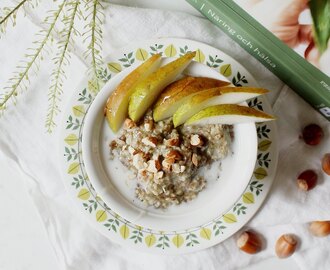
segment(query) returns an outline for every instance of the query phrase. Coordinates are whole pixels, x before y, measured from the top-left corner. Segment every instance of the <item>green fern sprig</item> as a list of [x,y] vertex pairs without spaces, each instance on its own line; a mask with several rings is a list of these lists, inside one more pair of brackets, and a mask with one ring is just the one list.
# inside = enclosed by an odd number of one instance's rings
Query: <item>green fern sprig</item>
[[0,34],[3,34],[6,32],[6,29],[9,22],[11,22],[14,27],[16,25],[16,21],[17,13],[21,10],[27,5],[30,7],[34,8],[35,7],[38,5],[38,0],[21,0],[16,6],[12,7],[5,7],[1,10],[0,21]]
[[98,71],[102,68],[103,62],[101,53],[102,47],[103,32],[102,31],[103,20],[104,18],[103,7],[100,0],[85,0],[85,8],[87,15],[86,20],[89,20],[86,26],[84,27],[85,31],[83,34],[84,38],[84,42],[89,42],[87,46],[87,50],[84,54],[84,57],[90,60],[90,68],[88,71],[97,93],[100,87],[98,77]]
[[80,14],[78,8],[81,1],[77,0],[75,1],[71,1],[66,4],[67,8],[68,15],[64,15],[63,21],[64,25],[63,29],[60,33],[60,38],[59,42],[58,51],[54,59],[55,68],[51,74],[51,85],[49,90],[48,99],[49,104],[48,107],[46,121],[45,125],[48,132],[51,133],[54,127],[56,126],[54,118],[57,116],[60,111],[58,104],[61,100],[61,96],[63,92],[62,85],[63,87],[63,79],[66,79],[64,68],[69,64],[70,56],[69,50],[70,44],[72,40],[73,35],[77,36],[80,33],[74,28],[76,16]]
[[39,63],[43,58],[43,52],[47,50],[46,46],[51,36],[56,24],[65,5],[68,0],[63,0],[61,4],[59,5],[57,10],[51,11],[49,15],[44,19],[44,22],[49,28],[40,30],[37,36],[41,36],[41,39],[33,42],[35,48],[29,49],[25,57],[28,60],[23,62],[17,66],[17,70],[14,75],[9,81],[9,86],[5,87],[5,93],[1,94],[0,99],[0,111],[4,111],[6,109],[8,101],[12,99],[15,104],[16,100],[16,97],[19,93],[27,88],[27,84],[29,84],[29,76],[34,66],[37,72],[39,69]]

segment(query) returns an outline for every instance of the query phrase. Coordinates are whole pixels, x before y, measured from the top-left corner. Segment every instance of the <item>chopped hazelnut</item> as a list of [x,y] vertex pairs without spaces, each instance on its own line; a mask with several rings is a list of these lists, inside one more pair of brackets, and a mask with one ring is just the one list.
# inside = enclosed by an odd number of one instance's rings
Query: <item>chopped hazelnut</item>
[[134,155],[135,155],[139,153],[143,153],[141,150],[135,149],[133,153],[131,154]]
[[157,160],[150,160],[149,159],[148,164],[147,170],[150,172],[156,173],[157,172],[161,169],[161,165],[159,161]]
[[124,122],[124,126],[126,129],[130,129],[136,127],[136,125],[134,121],[128,118],[126,118]]
[[128,145],[123,145],[122,147],[122,151],[126,150],[128,147]]
[[151,120],[147,120],[146,122],[145,120],[144,127],[146,131],[151,131],[153,129],[154,125],[153,121]]
[[112,142],[111,140],[110,147],[112,150],[116,148],[117,147],[117,143],[114,139]]
[[181,171],[180,165],[176,163],[175,162],[172,166],[172,171],[175,173],[180,173]]
[[143,158],[146,160],[150,160],[151,158],[151,154],[147,152],[146,153],[142,152],[143,154]]
[[162,162],[162,166],[164,170],[169,171],[171,170],[172,164],[176,161],[172,158],[165,158]]
[[159,159],[155,160],[155,165],[157,169],[157,170],[161,170],[162,166],[161,168],[161,164],[159,160],[157,160]]
[[166,140],[165,143],[167,146],[179,146],[180,144],[180,139],[178,138],[173,138]]
[[129,146],[128,148],[128,152],[132,155],[136,154],[136,151],[133,147]]
[[147,172],[144,168],[143,170],[140,170],[139,173],[142,177],[146,177],[147,176]]
[[121,135],[119,138],[121,141],[126,142],[126,136],[125,135]]
[[186,167],[186,166],[181,165],[180,167],[180,171],[181,173],[185,171]]
[[125,145],[125,140],[123,140],[120,138],[116,140],[117,146],[121,146]]
[[136,169],[141,170],[139,169],[144,169],[144,164],[143,155],[140,153],[139,153],[133,156],[133,165]]
[[154,178],[158,180],[159,179],[163,178],[164,174],[164,172],[162,171],[158,171],[160,172],[155,173]]
[[193,153],[192,158],[192,162],[197,168],[198,164],[198,157],[196,153]]
[[158,139],[156,137],[150,136],[146,138],[144,138],[142,139],[142,143],[143,143],[148,146],[155,147],[156,147],[157,143],[158,143]]
[[190,140],[190,144],[193,146],[201,147],[204,143],[200,135],[196,134],[195,134],[191,136]]
[[179,151],[175,150],[171,150],[167,155],[166,158],[170,158],[176,160],[182,160],[182,155]]

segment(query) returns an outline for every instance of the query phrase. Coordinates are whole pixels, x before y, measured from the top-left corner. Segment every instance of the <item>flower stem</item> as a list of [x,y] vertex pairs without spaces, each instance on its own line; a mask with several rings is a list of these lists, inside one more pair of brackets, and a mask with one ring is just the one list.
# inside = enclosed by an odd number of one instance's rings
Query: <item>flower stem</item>
[[22,1],[14,8],[2,19],[1,18],[0,25],[6,22],[7,19],[11,16],[25,4],[25,2],[30,1],[28,0],[24,0]]

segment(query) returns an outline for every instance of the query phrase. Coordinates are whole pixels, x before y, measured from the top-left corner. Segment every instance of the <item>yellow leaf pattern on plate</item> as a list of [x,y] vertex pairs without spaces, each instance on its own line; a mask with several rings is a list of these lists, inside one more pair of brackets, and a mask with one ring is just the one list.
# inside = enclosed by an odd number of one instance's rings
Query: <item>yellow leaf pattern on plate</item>
[[236,216],[235,215],[230,213],[231,214],[225,214],[223,217],[224,222],[229,223],[233,223],[237,222]]
[[229,64],[227,64],[220,67],[220,73],[226,77],[232,76],[230,75],[232,74],[231,65]]
[[144,49],[139,48],[138,50],[137,48],[136,55],[136,59],[141,61],[145,61],[146,60],[148,56],[148,52]]
[[261,180],[265,178],[267,175],[267,171],[264,169],[260,167],[254,171],[254,175],[257,180]]
[[165,52],[164,50],[166,56],[169,57],[174,57],[177,53],[177,51],[175,47],[171,44],[171,45],[168,46],[165,50]]
[[121,226],[120,229],[120,233],[122,237],[122,238],[127,239],[129,236],[130,232],[128,226],[125,224]]
[[82,188],[79,192],[77,196],[79,199],[84,200],[88,200],[90,196],[90,194],[89,190],[88,190],[84,188]]
[[93,93],[97,93],[99,90],[98,86],[98,82],[95,80],[89,80],[88,83],[88,90]]
[[205,60],[205,56],[203,52],[199,49],[196,51],[196,55],[194,59],[198,62],[203,63]]
[[155,244],[156,241],[156,237],[152,234],[149,235],[145,237],[145,242],[148,247],[150,247]]
[[247,204],[253,204],[254,202],[254,195],[252,193],[248,192],[247,192],[243,194],[243,202]]
[[110,62],[112,63],[108,63],[107,65],[110,71],[116,73],[118,73],[122,71],[122,68],[120,64],[115,62]]
[[75,134],[71,134],[67,136],[64,140],[68,145],[72,146],[76,144],[78,140],[78,138]]
[[272,142],[268,140],[265,140],[261,141],[258,145],[258,149],[261,151],[266,151],[270,146]]
[[102,210],[98,210],[96,213],[96,220],[99,222],[103,222],[107,219],[107,215],[106,211]]
[[156,237],[152,234],[149,235],[144,238],[144,242],[146,243],[147,247],[151,247],[152,246],[156,243]]
[[84,115],[85,114],[85,110],[83,106],[79,105],[76,106],[75,106],[72,108],[73,112],[73,113],[76,117],[80,117]]
[[212,233],[210,229],[206,228],[201,228],[200,232],[200,236],[205,239],[210,240],[212,235]]
[[179,234],[176,234],[172,239],[173,244],[178,248],[180,248],[184,242],[184,238]]
[[68,174],[74,174],[78,173],[78,172],[80,168],[80,164],[76,162],[75,162],[73,163],[69,166],[69,167],[67,171]]

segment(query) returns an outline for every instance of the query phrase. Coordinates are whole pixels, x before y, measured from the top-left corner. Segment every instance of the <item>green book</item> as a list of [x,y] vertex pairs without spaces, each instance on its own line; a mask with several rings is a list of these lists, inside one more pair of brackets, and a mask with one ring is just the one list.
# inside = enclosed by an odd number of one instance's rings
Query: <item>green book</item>
[[[186,0],[212,22],[242,47],[282,80],[326,118],[330,121],[330,77],[310,63],[264,27],[237,4],[231,0]],[[323,49],[329,38],[329,35],[323,33],[328,31],[330,34],[330,25],[325,25],[323,20],[323,24],[318,24],[323,27],[322,31],[314,26],[314,32],[317,37],[317,32],[322,33],[321,38]],[[324,6],[321,12],[327,22],[328,17],[327,15],[330,8],[330,4]],[[330,2],[327,0],[311,0],[317,2]],[[316,12],[310,4],[311,12]],[[315,43],[320,43],[318,38]]]

